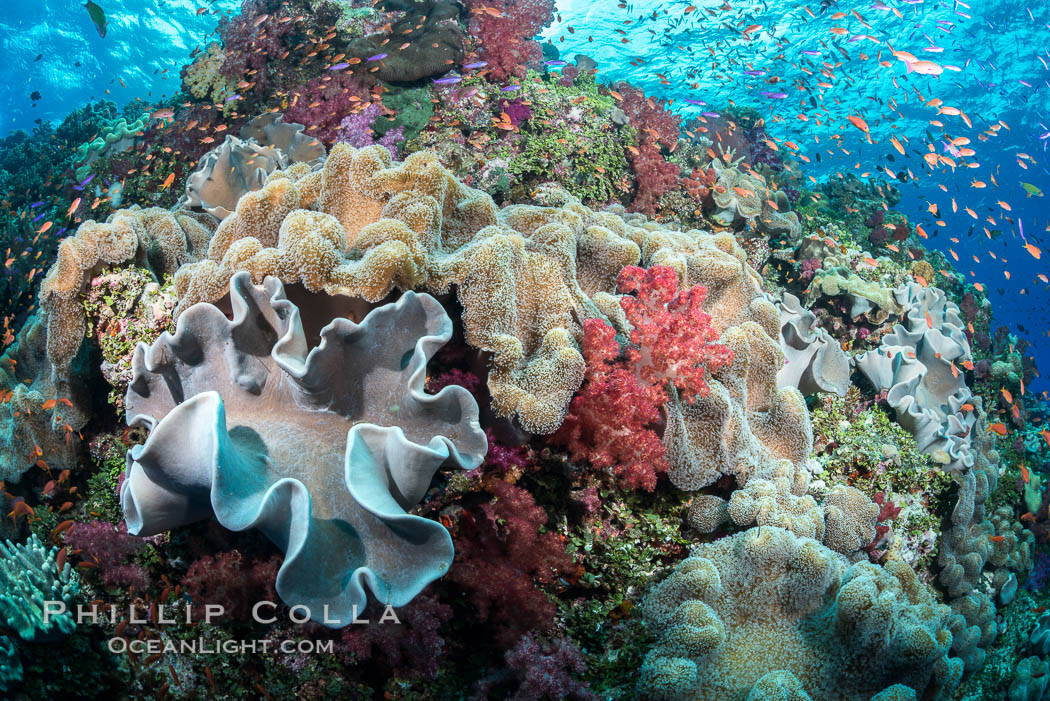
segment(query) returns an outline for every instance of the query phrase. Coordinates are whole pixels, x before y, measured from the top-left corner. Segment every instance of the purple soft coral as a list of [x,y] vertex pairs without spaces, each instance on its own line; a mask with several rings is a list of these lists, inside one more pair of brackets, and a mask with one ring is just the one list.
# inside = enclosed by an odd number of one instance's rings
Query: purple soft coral
[[499,102],[499,107],[508,117],[512,125],[516,127],[531,117],[531,108],[519,98],[513,100],[501,99]]
[[126,563],[128,559],[146,546],[146,541],[128,534],[123,523],[116,527],[109,523],[99,520],[74,523],[66,537],[66,544],[79,554],[82,561],[91,563],[97,567],[102,583],[107,586],[116,587],[134,586],[139,589],[145,589],[148,584],[147,572],[139,565]]
[[374,122],[381,114],[379,107],[373,103],[363,110],[349,115],[343,119],[335,133],[335,140],[359,148],[376,144],[386,147],[391,154],[392,159],[397,160],[399,156],[398,145],[404,142],[404,131],[403,126],[399,126],[395,129],[387,132],[377,140],[373,128]]

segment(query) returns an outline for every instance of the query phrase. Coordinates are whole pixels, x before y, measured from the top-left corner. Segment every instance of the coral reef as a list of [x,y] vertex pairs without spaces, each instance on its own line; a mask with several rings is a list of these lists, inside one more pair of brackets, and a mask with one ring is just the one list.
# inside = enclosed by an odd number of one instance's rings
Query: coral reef
[[[789,142],[780,114],[754,109],[733,76],[716,96],[701,94],[699,62],[653,80],[634,32],[671,51],[669,26],[711,20],[703,6],[639,14],[616,29],[642,87],[605,82],[607,67],[576,51],[591,37],[544,0],[242,0],[190,54],[171,95],[154,92],[122,107],[103,101],[0,141],[1,234],[9,248],[0,282],[0,499],[5,505],[0,567],[0,696],[16,698],[102,698],[691,699],[914,701],[1040,698],[1047,695],[1050,431],[1029,341],[994,325],[986,289],[937,248],[926,215],[905,217],[890,167],[825,178],[847,141]],[[39,603],[51,598],[115,608],[114,616],[74,627],[69,614],[43,629]],[[216,654],[112,652],[119,642],[201,643]],[[746,64],[747,81],[794,97],[786,78]],[[249,639],[269,645],[265,654],[227,653],[224,646]],[[272,624],[253,620],[255,602],[275,601]],[[207,620],[200,604],[223,605],[223,621]],[[814,93],[819,125],[838,128]],[[401,625],[379,624],[392,605]],[[735,24],[748,42],[764,34]]]
[[[366,604],[366,587],[382,602],[401,606],[447,569],[453,557],[451,540],[442,525],[405,512],[422,498],[436,469],[447,460],[468,468],[479,464],[487,447],[474,400],[461,387],[451,386],[432,396],[422,392],[427,359],[452,336],[451,322],[433,297],[407,292],[396,303],[373,309],[359,324],[339,317],[319,330],[319,344],[310,350],[299,308],[287,299],[280,281],[269,277],[260,288],[252,285],[246,272],[231,279],[232,321],[210,303],[193,306],[180,317],[176,331],[136,350],[127,402],[129,425],[149,428],[149,439],[129,452],[127,475],[120,493],[130,533],[148,536],[212,515],[231,530],[259,529],[287,553],[277,577],[277,591],[289,605],[304,605],[327,625],[346,626]],[[185,435],[194,435],[192,447],[184,445]],[[342,368],[358,368],[360,374],[343,372]]]

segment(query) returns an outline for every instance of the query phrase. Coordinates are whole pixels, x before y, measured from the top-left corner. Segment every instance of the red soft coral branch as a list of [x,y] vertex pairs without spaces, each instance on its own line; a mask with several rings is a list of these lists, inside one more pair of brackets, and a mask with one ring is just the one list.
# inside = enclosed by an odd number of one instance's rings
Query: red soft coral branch
[[654,490],[658,476],[668,469],[664,445],[653,427],[661,420],[660,408],[669,400],[669,386],[675,386],[689,403],[710,391],[704,376],[732,362],[732,351],[717,342],[717,335],[710,325],[710,317],[700,309],[707,290],[700,285],[678,293],[676,273],[670,268],[658,266],[647,270],[630,265],[619,273],[619,291],[638,295],[621,298],[621,305],[632,327],[630,348],[622,354],[613,328],[600,318],[584,321],[584,355],[587,367],[584,385],[571,403],[569,414],[553,440],[567,445],[573,460],[586,460],[599,469],[611,470],[624,488]]
[[629,155],[638,189],[631,204],[631,210],[642,212],[651,217],[656,216],[658,200],[665,193],[678,187],[680,182],[680,167],[666,159],[660,149],[660,144],[673,150],[677,145],[681,124],[681,118],[666,110],[663,102],[645,96],[643,92],[625,83],[615,85],[618,94],[622,97],[618,105],[629,118],[631,125],[638,133],[639,146]]
[[542,59],[541,45],[533,38],[553,20],[554,0],[468,0],[466,4],[472,15],[470,23],[470,34],[478,39],[481,45],[480,57],[488,63],[487,69],[491,78],[498,81],[504,80],[510,76],[525,77],[526,66],[539,64]]

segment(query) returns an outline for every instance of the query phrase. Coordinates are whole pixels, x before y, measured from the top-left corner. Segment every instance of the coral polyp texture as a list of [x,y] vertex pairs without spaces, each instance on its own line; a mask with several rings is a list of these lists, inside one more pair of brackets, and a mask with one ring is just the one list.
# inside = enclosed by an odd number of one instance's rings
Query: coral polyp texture
[[[864,562],[852,565],[845,558],[813,541],[767,525],[697,547],[645,600],[645,619],[658,637],[641,670],[637,691],[642,699],[735,699],[764,698],[762,689],[795,688],[793,698],[864,701],[896,684],[906,685],[923,698],[948,698],[962,676],[962,662],[948,654],[953,639],[947,625],[951,613],[903,562],[892,562],[883,567]],[[774,681],[766,677],[773,672],[784,676]]]
[[71,608],[74,599],[80,591],[79,578],[57,547],[46,547],[34,533],[25,543],[15,544],[10,541],[0,544],[0,615],[6,627],[14,631],[22,641],[41,642],[58,639],[72,632],[76,626],[76,620]]
[[407,292],[395,302],[372,309],[360,323],[338,316],[308,339],[300,309],[286,298],[281,281],[270,277],[257,287],[243,271],[230,281],[231,320],[211,303],[196,304],[181,315],[175,332],[137,349],[126,403],[130,425],[149,429],[147,441],[129,451],[121,498],[130,533],[149,536],[213,515],[230,530],[259,529],[286,553],[275,585],[284,602],[309,607],[312,618],[337,627],[348,625],[365,606],[369,590],[381,603],[402,606],[451,565],[452,541],[442,524],[406,512],[422,499],[436,470],[446,463],[471,469],[481,462],[487,446],[475,401],[463,387],[450,386],[433,395],[423,392],[427,360],[452,336],[452,322],[433,297]]

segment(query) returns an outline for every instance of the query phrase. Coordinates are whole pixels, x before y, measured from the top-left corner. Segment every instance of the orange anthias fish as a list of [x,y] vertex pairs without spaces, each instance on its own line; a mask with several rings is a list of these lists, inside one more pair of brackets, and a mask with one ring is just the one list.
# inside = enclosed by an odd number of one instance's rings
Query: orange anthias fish
[[[1001,436],[1006,436],[1008,432],[1006,426],[1002,422],[998,422],[992,424],[988,426],[987,430]],[[1050,440],[1047,441],[1050,443]]]

